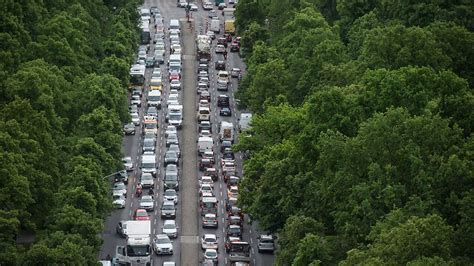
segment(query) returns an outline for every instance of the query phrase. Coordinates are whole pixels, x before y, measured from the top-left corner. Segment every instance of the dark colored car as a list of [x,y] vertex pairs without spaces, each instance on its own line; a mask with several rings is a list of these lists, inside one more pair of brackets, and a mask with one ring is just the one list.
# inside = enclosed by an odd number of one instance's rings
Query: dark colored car
[[129,124],[125,124],[123,130],[125,135],[134,135],[135,133],[135,125],[132,123],[127,123]]
[[221,60],[219,60],[215,62],[215,69],[218,70],[224,70],[226,69],[225,62]]
[[220,110],[220,116],[231,116],[232,114],[231,109],[228,107],[222,107]]
[[226,38],[220,37],[222,38],[218,38],[217,40],[217,44],[220,44],[225,45],[223,46],[227,48],[228,44],[228,39]]
[[229,97],[226,95],[220,95],[218,96],[217,105],[219,107],[228,107],[230,106],[229,101]]
[[114,178],[114,182],[123,182],[124,184],[128,184],[128,175],[126,171],[127,170],[122,170],[120,171],[116,173],[115,172]]
[[230,51],[233,52],[239,52],[240,50],[240,45],[238,43],[234,42],[231,44]]

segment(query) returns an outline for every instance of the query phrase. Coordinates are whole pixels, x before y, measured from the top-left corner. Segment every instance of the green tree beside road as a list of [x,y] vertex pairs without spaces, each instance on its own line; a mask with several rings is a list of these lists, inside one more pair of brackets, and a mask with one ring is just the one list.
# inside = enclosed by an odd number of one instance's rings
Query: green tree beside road
[[[474,98],[472,84],[473,40],[472,3],[424,1],[413,3],[397,1],[310,0],[292,1],[261,1],[241,0],[237,6],[237,30],[242,35],[247,71],[236,94],[242,104],[254,113],[251,129],[243,134],[235,149],[244,152],[250,157],[245,161],[239,203],[265,229],[279,235],[276,265],[466,265],[474,263],[474,254],[467,247],[474,245],[473,213],[474,167],[472,155],[473,145]],[[251,6],[258,6],[258,11],[246,12]],[[263,39],[257,32],[266,32]]]

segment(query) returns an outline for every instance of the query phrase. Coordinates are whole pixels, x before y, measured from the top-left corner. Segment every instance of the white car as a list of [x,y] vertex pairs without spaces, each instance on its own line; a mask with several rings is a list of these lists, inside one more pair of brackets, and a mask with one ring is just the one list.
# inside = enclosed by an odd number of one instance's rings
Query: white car
[[214,185],[214,181],[213,181],[211,176],[202,176],[200,182],[201,185],[206,184],[208,184],[213,187]]
[[165,234],[170,238],[177,238],[178,233],[177,228],[178,230],[178,226],[176,224],[175,220],[164,220],[164,225],[163,223],[162,230],[163,234]]
[[175,89],[180,90],[181,88],[181,82],[178,80],[171,80],[170,84],[170,88],[173,89]]
[[183,0],[181,0],[178,5],[178,7],[184,8],[188,5],[187,1]]
[[198,11],[198,6],[196,4],[192,3],[190,5],[190,11]]
[[179,105],[179,99],[177,95],[169,95],[167,102],[168,106],[171,105]]
[[207,184],[202,184],[201,186],[200,184],[200,189],[199,191],[201,195],[206,192],[209,193],[213,194],[213,187],[211,185]]
[[211,133],[210,130],[202,130],[199,134],[200,137],[202,137],[206,136],[211,137]]
[[176,95],[176,97],[179,97],[179,91],[176,89],[170,89],[169,95],[171,96],[172,95]]
[[125,208],[125,206],[126,200],[124,196],[120,193],[119,194],[115,193],[113,196],[113,206],[115,206],[117,208],[121,209]]
[[218,262],[218,253],[216,249],[206,249],[204,252],[204,259],[208,260],[212,260],[213,261],[216,263]]
[[173,253],[173,246],[171,241],[169,237],[165,234],[160,234],[156,235],[153,241],[153,248],[156,254],[159,255],[172,255]]
[[217,249],[218,247],[217,236],[214,234],[204,234],[201,239],[201,246],[203,250],[210,249]]
[[141,184],[143,188],[153,188],[154,186],[154,180],[152,175],[148,173],[143,173],[140,179],[140,184]]
[[204,10],[212,10],[213,8],[212,4],[210,3],[205,3],[203,7]]
[[127,191],[125,184],[122,182],[115,182],[113,188],[113,195],[120,195],[120,194],[126,197]]
[[124,157],[123,156],[122,161],[127,172],[128,171],[133,171],[134,168],[132,158],[130,157]]
[[178,198],[176,190],[172,189],[168,189],[164,192],[163,196],[165,200],[172,201],[176,204],[178,203]]
[[131,113],[131,120],[135,126],[138,126],[140,123],[140,118],[138,113]]
[[170,151],[175,151],[177,154],[179,158],[180,156],[180,150],[179,145],[173,144],[172,143],[168,149]]
[[210,37],[211,39],[215,39],[216,37],[214,32],[212,31],[207,31],[206,35]]
[[177,134],[177,130],[175,126],[171,125],[168,125],[165,131],[165,137],[169,135],[170,134]]
[[132,95],[130,104],[132,105],[136,105],[140,107],[141,105],[141,100],[139,95]]
[[218,53],[224,53],[226,49],[225,49],[224,45],[220,44],[219,43],[216,47],[215,52]]
[[149,195],[143,195],[141,198],[139,203],[140,209],[144,209],[147,211],[153,211],[154,207],[154,200],[153,196]]

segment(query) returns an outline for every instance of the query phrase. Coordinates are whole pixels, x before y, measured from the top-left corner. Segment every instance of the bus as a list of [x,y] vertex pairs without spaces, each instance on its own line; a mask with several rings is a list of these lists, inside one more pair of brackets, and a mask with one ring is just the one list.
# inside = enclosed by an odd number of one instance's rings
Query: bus
[[145,80],[145,66],[143,65],[137,64],[133,64],[130,70],[130,81],[131,85],[143,85]]

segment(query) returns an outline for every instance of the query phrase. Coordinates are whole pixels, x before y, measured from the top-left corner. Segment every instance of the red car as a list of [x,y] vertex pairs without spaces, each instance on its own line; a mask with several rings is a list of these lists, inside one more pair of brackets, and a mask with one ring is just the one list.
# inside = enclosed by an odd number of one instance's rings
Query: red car
[[170,82],[172,80],[180,80],[180,76],[179,73],[175,72],[171,72],[173,73],[170,73],[169,78]]
[[147,211],[144,209],[137,209],[134,214],[134,220],[150,220],[150,216],[149,218]]
[[236,42],[232,42],[230,49],[231,52],[239,52],[240,50],[240,45]]

